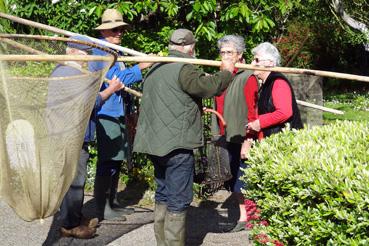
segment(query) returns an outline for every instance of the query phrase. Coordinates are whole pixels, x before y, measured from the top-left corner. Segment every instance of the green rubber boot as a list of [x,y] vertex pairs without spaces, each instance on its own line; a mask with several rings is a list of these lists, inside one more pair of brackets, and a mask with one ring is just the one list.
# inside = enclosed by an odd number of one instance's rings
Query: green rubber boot
[[185,244],[185,237],[186,211],[175,213],[167,211],[165,217],[164,227],[165,243],[166,246],[184,246]]
[[167,205],[164,203],[157,203],[159,202],[155,203],[154,220],[154,229],[157,246],[165,246],[165,242],[164,227],[165,219],[167,211]]

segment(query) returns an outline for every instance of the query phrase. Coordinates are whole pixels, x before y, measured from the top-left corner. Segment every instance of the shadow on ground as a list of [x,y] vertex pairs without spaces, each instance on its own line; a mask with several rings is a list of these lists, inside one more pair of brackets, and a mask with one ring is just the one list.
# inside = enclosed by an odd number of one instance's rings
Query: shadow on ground
[[[141,207],[137,205],[142,198],[148,186],[141,184],[133,184],[128,186],[118,194],[118,199],[123,205],[135,208],[135,213],[128,216],[126,221],[102,221],[101,224],[97,230],[97,236],[91,239],[81,239],[60,237],[60,232],[61,222],[58,218],[59,213],[55,214],[46,239],[43,244],[43,246],[65,245],[97,245],[106,245],[115,240],[123,235],[144,225],[153,222],[153,210],[149,208]],[[95,217],[95,199],[91,197],[86,196],[87,200],[84,204],[83,211],[84,217],[91,218]]]
[[202,245],[203,242],[208,233],[212,233],[221,234],[225,233],[230,230],[237,221],[239,217],[239,212],[238,205],[236,199],[232,196],[227,197],[221,196],[213,200],[206,200],[201,202],[196,206],[191,206],[188,211],[187,223],[186,227],[187,233],[186,245],[191,246]]

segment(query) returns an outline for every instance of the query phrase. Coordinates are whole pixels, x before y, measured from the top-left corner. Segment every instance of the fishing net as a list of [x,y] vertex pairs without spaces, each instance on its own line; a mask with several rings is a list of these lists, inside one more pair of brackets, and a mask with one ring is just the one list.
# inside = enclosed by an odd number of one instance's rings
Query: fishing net
[[[23,35],[0,35],[0,166],[0,197],[11,206],[19,217],[27,221],[44,218],[53,215],[58,209],[64,196],[72,182],[74,177],[88,122],[95,103],[96,97],[106,72],[116,59],[116,53],[92,43],[63,38]],[[103,50],[107,56],[77,55],[69,55],[68,50],[79,46]],[[86,49],[87,54],[92,49]]]

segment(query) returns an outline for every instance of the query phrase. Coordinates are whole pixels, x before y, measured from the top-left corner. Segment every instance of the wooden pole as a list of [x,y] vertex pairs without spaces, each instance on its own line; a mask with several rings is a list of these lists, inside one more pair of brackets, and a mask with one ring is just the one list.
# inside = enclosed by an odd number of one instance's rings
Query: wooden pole
[[[92,37],[86,36],[94,42],[116,50],[121,51],[134,56],[141,56],[139,57],[120,57],[117,61],[154,62],[182,62],[200,65],[215,66],[220,66],[221,62],[220,61],[216,61],[201,59],[174,58],[172,57],[152,57],[140,52],[109,43]],[[294,68],[272,67],[253,66],[252,65],[236,63],[236,67],[242,69],[254,70],[271,71],[286,73],[292,73],[312,75],[338,78],[369,82],[369,77],[347,74],[316,70],[300,69]],[[16,22],[49,31],[63,35],[68,36],[81,35],[76,33],[75,33],[47,25],[28,20],[0,12],[0,17]],[[142,93],[126,87],[125,86],[124,90],[136,96],[141,97]],[[47,56],[42,57],[40,56],[32,58],[38,61],[46,60],[45,61],[52,59]],[[77,58],[69,56],[68,60],[84,61],[84,59]],[[13,60],[8,56],[0,56],[0,60]],[[64,58],[58,58],[58,61],[65,61],[66,58],[64,54]],[[320,110],[327,111],[324,107],[317,105],[316,106],[320,107]],[[13,56],[13,59],[23,60],[14,56]],[[344,114],[341,110],[339,114]]]
[[[99,61],[104,60],[109,61],[112,59],[108,57],[94,56],[72,55],[31,55],[27,56],[21,55],[0,55],[0,61]],[[302,105],[329,112],[339,114],[343,114],[343,112],[337,110],[331,109],[321,106],[301,101],[297,102]],[[139,92],[127,87],[123,87],[125,91],[138,97],[142,97],[142,93]],[[144,57],[147,58],[162,58],[160,57]],[[138,58],[136,57],[130,57],[133,58]],[[186,59],[184,58],[178,58],[181,59]],[[196,59],[190,59],[193,60],[198,60]],[[212,62],[217,62],[215,61],[209,61]]]
[[[1,38],[0,36],[0,40],[13,46],[17,48],[22,49],[33,54],[43,55],[47,55],[47,54],[43,52],[36,49],[30,47],[26,45],[22,44],[10,39],[6,38]],[[66,62],[58,62],[59,64],[66,65],[70,66],[80,71],[85,74],[87,74],[91,72],[87,70],[71,64],[66,64]]]
[[335,114],[343,115],[345,113],[342,111],[329,108],[314,104],[299,100],[296,100],[298,104],[304,106],[320,110],[327,112],[329,112]]
[[37,28],[45,30],[62,35],[70,37],[70,36],[74,36],[76,35],[81,36],[85,36],[95,43],[123,52],[134,56],[146,56],[146,54],[130,49],[110,43],[103,40],[98,39],[84,35],[79,34],[68,31],[51,26],[36,22],[25,19],[11,15],[0,12],[0,17],[19,23]]
[[[327,77],[338,78],[342,79],[360,81],[365,82],[369,82],[369,76],[363,76],[343,73],[324,71],[320,70],[302,69],[297,68],[277,67],[272,67],[256,66],[248,64],[236,63],[236,67],[241,69],[250,70],[272,71],[277,72],[285,73],[302,74],[318,76]],[[134,57],[128,56],[122,56],[118,58],[118,61],[133,62],[175,62],[195,64],[199,65],[212,66],[220,66],[221,62],[212,60],[200,59],[192,59],[186,58],[150,56],[141,57],[139,56]]]
[[112,57],[105,56],[83,55],[0,55],[0,61],[107,61],[111,62],[115,59]]

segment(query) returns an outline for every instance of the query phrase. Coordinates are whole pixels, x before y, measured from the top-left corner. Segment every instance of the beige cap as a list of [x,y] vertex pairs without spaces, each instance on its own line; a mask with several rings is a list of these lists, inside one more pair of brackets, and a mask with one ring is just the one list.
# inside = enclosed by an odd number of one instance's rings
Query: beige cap
[[112,29],[117,27],[129,25],[123,21],[123,18],[121,13],[115,9],[106,9],[103,14],[102,17],[102,24],[95,28],[97,30],[103,30]]

